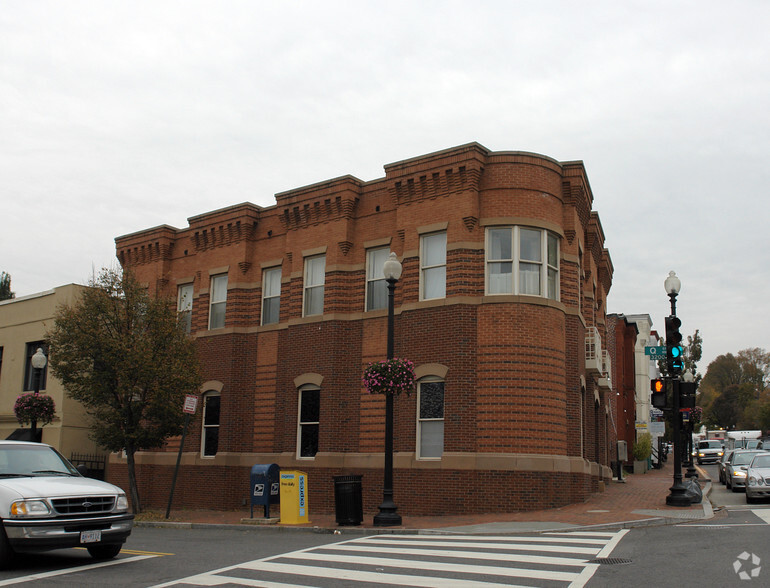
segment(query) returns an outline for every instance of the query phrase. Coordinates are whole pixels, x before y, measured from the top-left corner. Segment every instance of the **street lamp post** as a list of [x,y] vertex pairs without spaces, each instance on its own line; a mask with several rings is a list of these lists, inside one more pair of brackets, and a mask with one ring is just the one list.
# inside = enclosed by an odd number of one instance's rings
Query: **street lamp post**
[[[671,382],[673,399],[673,431],[674,453],[674,464],[673,484],[670,488],[670,493],[666,498],[666,504],[672,506],[690,506],[693,502],[687,494],[687,489],[682,480],[682,444],[680,420],[680,395],[679,378],[670,373],[667,379]],[[671,303],[671,316],[676,317],[676,299],[681,287],[681,282],[673,270],[665,280],[664,286]]]
[[[686,428],[687,436],[686,442],[687,450],[687,460],[685,477],[689,479],[698,478],[698,474],[694,464],[693,451],[694,453],[693,442],[693,428],[692,413],[689,422]],[[693,372],[690,370],[685,371],[682,378],[684,382],[690,383],[694,382]]]
[[[379,508],[379,513],[375,515],[373,521],[375,526],[399,526],[402,522],[401,516],[396,512],[397,508],[393,499],[393,416],[394,402],[393,393],[386,393],[385,452],[383,487],[383,500]],[[391,252],[384,264],[384,275],[387,283],[388,293],[387,349],[387,360],[393,359],[394,353],[394,297],[395,287],[402,273],[402,266],[395,253]]]
[[[35,395],[39,395],[42,372],[47,363],[47,359],[42,349],[43,348],[38,348],[31,359],[31,364],[33,369],[34,393]],[[32,440],[35,441],[37,438],[37,422],[33,419],[31,423]]]

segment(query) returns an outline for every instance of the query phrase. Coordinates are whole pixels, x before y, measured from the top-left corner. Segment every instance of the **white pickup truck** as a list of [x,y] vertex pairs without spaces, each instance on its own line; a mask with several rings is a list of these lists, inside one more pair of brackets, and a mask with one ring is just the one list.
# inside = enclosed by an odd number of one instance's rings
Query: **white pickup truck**
[[128,512],[128,501],[124,492],[115,485],[81,476],[77,469],[54,449],[47,444],[0,440],[0,568],[6,567],[15,552],[32,552],[81,546],[86,548],[92,557],[99,559],[111,559],[119,553],[133,526],[133,515]]
[[697,453],[697,462],[699,465],[705,463],[715,463],[719,461],[723,454],[724,450],[721,441],[717,440],[704,440],[698,442]]

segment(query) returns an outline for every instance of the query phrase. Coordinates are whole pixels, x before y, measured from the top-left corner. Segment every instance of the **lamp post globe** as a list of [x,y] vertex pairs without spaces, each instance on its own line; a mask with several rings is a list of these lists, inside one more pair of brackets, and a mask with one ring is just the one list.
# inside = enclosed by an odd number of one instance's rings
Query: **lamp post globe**
[[383,265],[383,271],[386,281],[392,281],[390,280],[398,281],[401,276],[403,268],[395,253],[391,252]]
[[670,271],[668,276],[665,280],[664,285],[665,290],[670,299],[671,305],[671,315],[676,316],[676,298],[681,288],[681,280],[676,275],[674,270]]
[[32,355],[31,361],[32,367],[37,370],[41,370],[44,369],[47,363],[47,358],[42,349],[43,348],[38,348],[33,356]]
[[664,286],[667,294],[678,294],[681,288],[681,280],[677,277],[676,273],[672,269],[669,274],[664,283]]

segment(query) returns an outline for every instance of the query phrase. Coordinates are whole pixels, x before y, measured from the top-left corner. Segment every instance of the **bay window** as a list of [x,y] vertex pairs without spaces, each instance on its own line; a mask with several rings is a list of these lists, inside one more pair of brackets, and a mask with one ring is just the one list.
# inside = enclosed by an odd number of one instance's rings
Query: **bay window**
[[487,295],[504,294],[514,294],[539,296],[559,301],[559,239],[557,235],[542,229],[514,226],[512,227],[492,227],[487,230],[486,239],[486,291]]

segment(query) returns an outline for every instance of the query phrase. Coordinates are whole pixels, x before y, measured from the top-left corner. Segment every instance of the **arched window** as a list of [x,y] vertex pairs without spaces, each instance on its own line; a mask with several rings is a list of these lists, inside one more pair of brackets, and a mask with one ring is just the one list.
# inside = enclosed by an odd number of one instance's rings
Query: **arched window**
[[219,392],[213,391],[209,391],[203,394],[203,426],[201,438],[201,453],[203,457],[214,457],[218,450],[219,433],[220,423],[220,396]]
[[320,388],[312,384],[304,385],[299,388],[298,415],[298,430],[297,453],[297,458],[314,458],[318,450],[320,419]]
[[438,459],[442,457],[444,446],[444,380],[436,376],[426,376],[418,381],[417,424],[417,459]]

